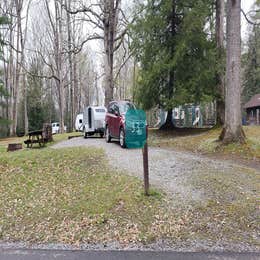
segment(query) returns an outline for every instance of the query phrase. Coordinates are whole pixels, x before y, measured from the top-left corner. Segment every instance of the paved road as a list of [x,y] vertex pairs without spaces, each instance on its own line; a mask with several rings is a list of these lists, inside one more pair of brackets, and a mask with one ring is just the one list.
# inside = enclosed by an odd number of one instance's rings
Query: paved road
[[166,260],[229,260],[260,260],[260,253],[203,253],[199,252],[195,253],[164,252],[144,251],[87,251],[53,250],[22,250],[0,249],[0,259],[3,260],[87,260],[138,260],[157,260],[161,259]]

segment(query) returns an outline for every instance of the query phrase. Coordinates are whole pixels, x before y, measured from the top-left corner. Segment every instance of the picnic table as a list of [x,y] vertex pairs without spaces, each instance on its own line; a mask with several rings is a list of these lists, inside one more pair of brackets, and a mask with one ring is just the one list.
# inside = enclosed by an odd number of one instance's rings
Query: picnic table
[[51,129],[51,125],[49,124],[44,124],[43,127],[43,129],[41,130],[32,131],[28,133],[28,139],[23,142],[27,145],[27,148],[32,148],[32,146],[34,143],[38,143],[40,147],[45,145],[45,143],[53,140],[52,135]]
[[35,143],[38,143],[40,147],[44,145],[45,143],[43,137],[43,131],[41,130],[35,130],[37,131],[32,131],[28,133],[28,139],[23,143],[27,144],[27,148],[29,148],[29,145],[32,149],[32,145]]

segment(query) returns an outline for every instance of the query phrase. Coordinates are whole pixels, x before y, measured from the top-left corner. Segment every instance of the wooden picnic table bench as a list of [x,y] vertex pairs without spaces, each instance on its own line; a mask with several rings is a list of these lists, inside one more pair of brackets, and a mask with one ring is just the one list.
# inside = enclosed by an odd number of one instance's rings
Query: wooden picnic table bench
[[40,147],[44,145],[45,144],[42,133],[42,130],[35,130],[37,131],[32,131],[28,133],[28,139],[23,142],[27,145],[27,148],[32,147],[32,146],[34,143],[38,143]]
[[32,146],[34,143],[38,143],[40,147],[45,145],[45,143],[46,143],[53,140],[52,136],[51,125],[49,124],[44,124],[43,127],[43,129],[41,130],[32,131],[28,133],[28,139],[23,142],[27,145],[27,148],[32,148]]

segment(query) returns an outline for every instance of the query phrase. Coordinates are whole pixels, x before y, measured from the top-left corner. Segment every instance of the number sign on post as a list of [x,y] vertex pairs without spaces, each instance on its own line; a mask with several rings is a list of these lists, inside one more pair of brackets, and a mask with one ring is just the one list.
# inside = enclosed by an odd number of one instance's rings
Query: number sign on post
[[125,136],[125,140],[127,148],[143,148],[145,144],[146,140],[146,115],[144,111],[142,110],[137,110],[131,109],[129,110],[128,110],[125,116],[125,123],[126,129]]

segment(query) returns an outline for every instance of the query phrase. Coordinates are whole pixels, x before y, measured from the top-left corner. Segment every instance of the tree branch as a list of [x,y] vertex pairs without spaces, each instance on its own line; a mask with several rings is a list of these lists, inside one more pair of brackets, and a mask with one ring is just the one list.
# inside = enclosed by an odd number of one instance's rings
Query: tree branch
[[102,22],[103,18],[100,16],[102,15],[100,15],[91,9],[93,6],[97,6],[93,4],[88,7],[84,6],[80,9],[72,10],[68,9],[63,3],[62,7],[67,11],[65,12],[69,12],[71,14],[75,14],[73,15],[80,13],[89,13],[93,15],[95,17]]
[[[245,18],[248,23],[252,25],[256,26],[260,25],[260,23],[256,23],[250,20],[247,16],[250,12],[252,12],[254,11],[250,11],[249,13],[246,14],[242,8],[241,11]],[[256,10],[256,12],[260,11],[260,10]]]
[[89,36],[88,38],[81,42],[80,46],[79,47],[75,47],[74,45],[74,49],[70,51],[62,52],[62,54],[70,53],[77,54],[80,52],[81,52],[81,51],[84,46],[84,44],[88,42],[88,41],[95,40],[101,40],[105,39],[101,36],[97,34],[95,35]]

